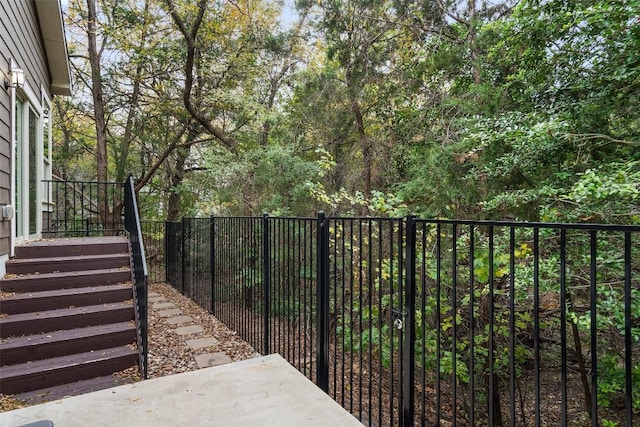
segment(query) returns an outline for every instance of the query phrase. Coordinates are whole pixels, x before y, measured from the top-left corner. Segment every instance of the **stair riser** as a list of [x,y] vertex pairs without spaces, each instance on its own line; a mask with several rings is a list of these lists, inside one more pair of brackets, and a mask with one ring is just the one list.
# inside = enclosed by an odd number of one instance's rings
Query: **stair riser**
[[127,253],[129,249],[127,242],[115,242],[111,243],[104,243],[88,245],[72,245],[50,246],[17,246],[15,249],[15,254],[17,258],[39,258],[69,256],[96,255],[119,253]]
[[13,278],[13,279],[0,281],[0,289],[5,292],[16,292],[20,293],[46,291],[50,290],[79,288],[89,286],[101,286],[127,282],[131,281],[131,271],[125,269],[116,271],[94,275],[90,274],[84,275],[72,275],[46,278],[32,277]]
[[80,258],[62,261],[43,261],[36,259],[30,262],[23,262],[17,263],[7,262],[6,267],[7,274],[28,274],[77,271],[82,271],[113,268],[128,267],[130,262],[128,255],[118,257],[99,259],[86,259]]
[[49,318],[40,319],[36,318],[17,322],[6,321],[1,323],[0,334],[0,338],[7,338],[13,336],[20,336],[40,333],[66,329],[70,329],[114,323],[130,321],[134,320],[134,311],[133,306],[106,311],[91,313],[79,314]]
[[21,299],[14,300],[9,299],[4,301],[0,305],[0,312],[7,314],[16,314],[59,309],[64,308],[96,305],[103,304],[122,302],[133,299],[131,288],[122,287],[124,288],[97,293],[56,296],[51,296],[40,298]]
[[54,342],[7,349],[0,348],[0,359],[3,366],[4,366],[62,356],[120,346],[134,343],[136,339],[136,332],[133,327],[129,330],[120,331],[107,334],[102,334],[91,337],[82,337]]
[[60,369],[54,369],[41,373],[30,373],[23,375],[18,375],[3,379],[0,383],[0,393],[7,394],[15,394],[60,385],[111,374],[138,365],[138,358],[134,355],[129,355],[97,361],[96,362],[64,367]]

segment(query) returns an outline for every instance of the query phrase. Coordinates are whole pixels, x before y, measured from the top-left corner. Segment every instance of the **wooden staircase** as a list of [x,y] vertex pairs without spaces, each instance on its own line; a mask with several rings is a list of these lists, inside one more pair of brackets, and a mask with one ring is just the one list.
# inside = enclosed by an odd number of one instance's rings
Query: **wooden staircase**
[[122,237],[52,239],[33,242],[16,248],[16,257],[5,264],[7,273],[0,283],[0,393],[15,395],[19,399],[37,402],[106,388],[123,383],[126,379],[113,374],[139,365],[128,239]]

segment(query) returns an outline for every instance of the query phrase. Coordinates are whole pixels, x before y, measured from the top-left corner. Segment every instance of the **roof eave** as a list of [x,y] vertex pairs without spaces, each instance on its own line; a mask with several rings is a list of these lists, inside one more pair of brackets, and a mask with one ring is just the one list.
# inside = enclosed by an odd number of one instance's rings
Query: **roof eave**
[[56,95],[71,96],[71,83],[70,68],[68,60],[68,54],[63,22],[61,6],[59,0],[35,0],[36,7],[39,20],[51,78],[51,92]]

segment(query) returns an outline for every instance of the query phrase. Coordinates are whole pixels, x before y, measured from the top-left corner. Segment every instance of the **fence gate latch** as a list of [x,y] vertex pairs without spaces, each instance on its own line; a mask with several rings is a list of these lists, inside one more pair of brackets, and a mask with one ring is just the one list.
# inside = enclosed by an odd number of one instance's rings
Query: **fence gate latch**
[[400,330],[403,328],[403,322],[405,316],[406,318],[407,313],[403,311],[395,309],[392,309],[392,311],[393,325],[395,329]]

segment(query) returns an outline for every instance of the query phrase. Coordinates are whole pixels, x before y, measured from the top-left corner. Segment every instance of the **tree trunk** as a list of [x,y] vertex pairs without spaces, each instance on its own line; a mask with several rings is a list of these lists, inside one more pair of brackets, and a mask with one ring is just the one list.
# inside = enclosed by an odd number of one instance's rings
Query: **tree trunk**
[[[134,132],[134,119],[136,115],[138,107],[140,95],[140,90],[143,68],[143,61],[139,61],[133,79],[133,86],[129,103],[129,109],[125,129],[124,136],[122,140],[119,159],[116,163],[116,180],[123,182],[127,177],[127,169],[126,171],[129,149],[135,137]],[[140,41],[140,47],[144,47],[146,41],[148,30],[147,20],[148,16],[149,5],[148,1],[145,1],[144,8],[144,16],[143,29]]]
[[478,56],[477,37],[475,24],[476,16],[476,0],[468,0],[468,10],[469,18],[468,22],[469,40],[469,46],[473,69],[473,80],[475,85],[481,85],[481,74]]
[[174,168],[170,173],[170,177],[169,177],[171,188],[168,203],[167,221],[175,222],[179,220],[181,216],[181,194],[174,190],[181,185],[185,175],[184,165],[188,155],[189,150],[186,148],[181,148],[174,150],[175,160]]
[[[96,159],[97,181],[103,183],[107,182],[108,178],[107,173],[107,141],[106,124],[102,81],[100,71],[100,64],[101,60],[99,51],[97,45],[97,25],[96,0],[87,0],[88,15],[87,18],[87,28],[88,50],[91,73],[91,87],[96,130]],[[105,185],[99,185],[98,206],[98,210],[103,226],[107,228],[109,221],[109,217],[113,215],[109,210],[109,204]]]
[[371,145],[369,139],[366,134],[363,115],[359,103],[356,99],[352,99],[352,109],[355,119],[358,131],[359,143],[363,158],[363,170],[364,194],[368,199],[371,195],[372,167],[372,160]]

